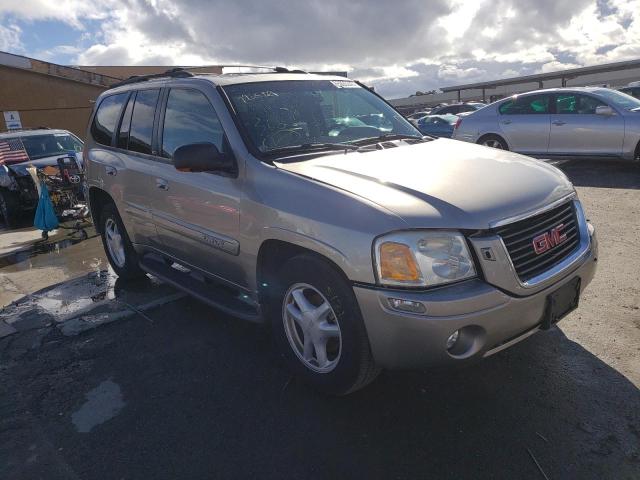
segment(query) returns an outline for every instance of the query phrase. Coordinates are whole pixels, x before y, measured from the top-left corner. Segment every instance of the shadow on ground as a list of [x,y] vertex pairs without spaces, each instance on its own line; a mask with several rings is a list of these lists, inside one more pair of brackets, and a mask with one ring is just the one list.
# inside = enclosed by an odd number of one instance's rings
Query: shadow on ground
[[609,161],[583,160],[578,159],[558,163],[557,166],[564,171],[575,186],[584,187],[612,188],[625,189],[640,189],[640,163],[636,162],[626,162],[610,160]]
[[[26,354],[7,371],[0,369],[0,384],[7,390],[2,396],[0,428],[4,438],[0,452],[0,478],[167,478],[449,478],[464,479],[493,478],[636,479],[640,477],[640,392],[630,381],[555,329],[538,335],[476,366],[451,372],[411,373],[384,373],[371,387],[345,398],[324,397],[308,389],[280,369],[265,329],[218,315],[188,297],[139,317],[70,339],[50,334],[39,351]],[[5,357],[12,345],[4,345]],[[80,428],[77,418],[85,418]]]

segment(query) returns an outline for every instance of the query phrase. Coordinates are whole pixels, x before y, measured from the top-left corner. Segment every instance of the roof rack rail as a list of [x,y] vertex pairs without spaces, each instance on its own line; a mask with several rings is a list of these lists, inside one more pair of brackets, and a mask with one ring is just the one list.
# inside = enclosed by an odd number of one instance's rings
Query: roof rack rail
[[[215,67],[223,69],[226,68],[248,68],[259,69],[270,70],[276,73],[309,73],[299,69],[289,69],[285,67],[279,66],[250,65],[224,64],[222,65],[215,65]],[[202,68],[204,67],[190,67],[185,70],[191,69]]]
[[[186,78],[195,76],[188,70],[192,70],[206,68],[206,66],[194,66],[192,67],[179,67],[173,68],[161,73],[144,75],[133,76],[112,85],[111,88],[114,88],[130,84],[144,82],[150,80],[164,78]],[[277,66],[240,65],[214,65],[218,68],[249,68],[270,70],[276,73],[301,73],[305,74],[309,72],[298,69],[289,69],[285,67]],[[205,72],[197,72],[194,74],[203,73]]]
[[178,67],[166,71],[162,73],[134,76],[128,78],[111,86],[111,88],[115,88],[121,86],[135,83],[144,82],[150,80],[162,78],[184,78],[193,77],[193,74],[182,68]]

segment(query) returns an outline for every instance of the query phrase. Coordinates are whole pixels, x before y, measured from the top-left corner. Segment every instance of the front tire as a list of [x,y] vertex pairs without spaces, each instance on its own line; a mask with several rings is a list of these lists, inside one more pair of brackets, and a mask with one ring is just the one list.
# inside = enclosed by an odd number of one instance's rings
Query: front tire
[[366,331],[354,293],[348,282],[328,263],[310,254],[302,254],[288,260],[277,275],[275,290],[270,296],[269,311],[275,343],[284,358],[287,368],[303,381],[319,391],[334,395],[345,395],[364,387],[375,379],[380,370],[374,363]]
[[504,150],[509,150],[508,146],[504,139],[497,135],[485,135],[479,139],[477,143],[484,146],[497,149]]
[[131,280],[144,277],[145,273],[140,269],[137,255],[131,243],[125,228],[114,204],[110,203],[105,205],[101,213],[100,222],[100,229],[102,241],[107,258],[112,268],[119,277],[125,280]]

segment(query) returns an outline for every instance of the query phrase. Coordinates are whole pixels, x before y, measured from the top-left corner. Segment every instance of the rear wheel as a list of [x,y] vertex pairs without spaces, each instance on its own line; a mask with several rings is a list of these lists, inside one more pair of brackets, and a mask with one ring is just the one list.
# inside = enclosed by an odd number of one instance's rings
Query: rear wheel
[[124,226],[115,206],[112,202],[105,205],[101,213],[100,228],[103,245],[109,262],[115,272],[119,277],[127,280],[144,277],[145,273],[140,269],[137,255],[130,241]]
[[10,228],[15,226],[17,222],[20,206],[18,197],[15,193],[5,189],[0,189],[0,213],[6,225]]
[[310,254],[303,254],[292,258],[285,263],[277,276],[275,288],[270,297],[268,308],[275,342],[289,369],[299,378],[316,389],[329,394],[344,395],[364,387],[376,378],[380,370],[373,361],[365,328],[352,288],[334,268],[324,261]]
[[508,146],[504,140],[500,137],[496,135],[487,135],[480,138],[477,143],[481,145],[493,148],[504,150],[508,150]]

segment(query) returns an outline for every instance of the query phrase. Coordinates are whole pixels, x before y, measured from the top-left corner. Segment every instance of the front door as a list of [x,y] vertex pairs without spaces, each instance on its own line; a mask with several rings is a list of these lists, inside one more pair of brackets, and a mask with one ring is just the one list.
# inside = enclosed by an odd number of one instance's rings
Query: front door
[[499,127],[508,144],[510,150],[522,153],[541,155],[547,153],[549,143],[550,125],[550,104],[551,94],[534,94],[530,95],[517,96],[501,104],[498,108],[498,117]]
[[168,93],[158,141],[162,158],[158,163],[155,177],[156,191],[153,201],[153,214],[163,250],[183,264],[200,268],[213,275],[239,286],[246,286],[246,281],[238,267],[237,256],[240,250],[239,235],[241,180],[238,176],[204,172],[182,172],[175,169],[172,162],[173,153],[180,146],[194,143],[207,142],[213,143],[222,152],[228,149],[221,124],[212,105],[204,93],[198,90],[185,88],[171,88]]
[[549,149],[549,153],[553,155],[619,156],[622,152],[625,126],[623,117],[614,111],[614,115],[596,115],[596,106],[607,106],[603,101],[590,95],[568,92],[555,95],[556,113],[551,116],[551,127]]

